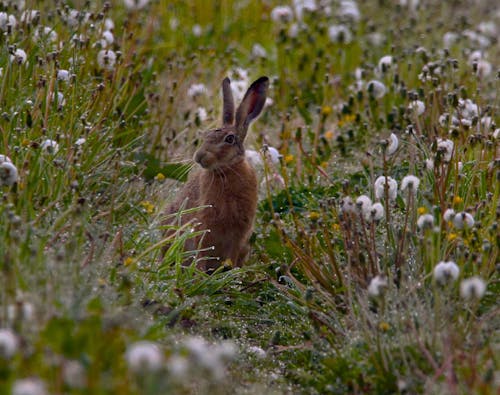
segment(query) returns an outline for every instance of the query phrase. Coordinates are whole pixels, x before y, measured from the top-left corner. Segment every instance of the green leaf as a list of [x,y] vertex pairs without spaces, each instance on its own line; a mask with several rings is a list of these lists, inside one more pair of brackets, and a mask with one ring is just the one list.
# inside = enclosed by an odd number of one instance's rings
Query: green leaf
[[143,174],[145,178],[149,180],[152,179],[160,173],[167,178],[173,179],[184,182],[187,180],[189,172],[193,165],[189,163],[177,163],[173,162],[169,163],[163,163],[152,155],[144,153],[139,153],[135,155],[135,160],[140,164],[144,164],[144,169]]

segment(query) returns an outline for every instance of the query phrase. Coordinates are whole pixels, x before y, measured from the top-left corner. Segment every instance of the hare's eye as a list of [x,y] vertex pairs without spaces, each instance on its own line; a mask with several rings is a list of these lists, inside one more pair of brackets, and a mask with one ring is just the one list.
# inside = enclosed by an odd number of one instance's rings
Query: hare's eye
[[231,144],[231,145],[235,143],[235,135],[231,134],[230,134],[226,136],[224,140],[226,144]]

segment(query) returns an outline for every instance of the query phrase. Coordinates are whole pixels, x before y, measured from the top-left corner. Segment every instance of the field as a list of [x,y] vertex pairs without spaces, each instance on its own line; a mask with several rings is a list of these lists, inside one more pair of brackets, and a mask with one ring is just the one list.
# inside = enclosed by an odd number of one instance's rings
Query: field
[[[499,233],[500,203],[500,7],[488,0],[297,0],[293,1],[179,0],[54,1],[0,0],[0,394],[27,395],[70,394],[498,394],[500,390]],[[188,226],[165,226],[165,211],[195,165],[191,159],[206,130],[221,126],[222,109],[221,82],[228,75],[238,103],[251,82],[264,75],[271,81],[264,111],[251,127],[244,145],[259,177],[259,201],[249,261],[243,268],[230,268],[231,261],[211,275],[181,263],[197,251],[184,251],[184,242],[196,236]]]

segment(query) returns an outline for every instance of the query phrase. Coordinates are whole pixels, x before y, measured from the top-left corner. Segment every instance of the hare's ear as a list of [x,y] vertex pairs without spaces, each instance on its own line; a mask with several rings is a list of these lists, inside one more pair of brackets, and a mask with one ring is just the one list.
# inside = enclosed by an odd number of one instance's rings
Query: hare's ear
[[222,82],[223,102],[223,125],[232,125],[234,120],[234,101],[230,85],[230,79],[226,77]]
[[245,138],[249,124],[259,115],[263,108],[265,103],[269,81],[268,77],[264,76],[253,82],[247,91],[236,113],[236,119],[235,126],[242,141]]

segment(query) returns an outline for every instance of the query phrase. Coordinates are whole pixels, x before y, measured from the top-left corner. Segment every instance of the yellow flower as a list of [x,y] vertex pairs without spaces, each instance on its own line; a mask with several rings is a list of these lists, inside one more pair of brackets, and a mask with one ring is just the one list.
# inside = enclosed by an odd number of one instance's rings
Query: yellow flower
[[341,229],[339,224],[337,223],[335,223],[330,226],[332,226],[332,230],[336,232],[340,231]]
[[461,205],[459,204],[463,203],[463,199],[460,196],[456,195],[458,196],[454,196],[453,201],[453,205],[456,206]]
[[355,119],[355,115],[353,114],[348,114],[344,116],[338,121],[338,126],[340,127],[346,124],[352,123]]
[[449,233],[447,236],[447,240],[450,241],[456,240],[455,239],[459,236],[455,233]]
[[331,130],[329,130],[324,133],[324,138],[328,140],[330,140],[334,138],[334,132]]
[[330,106],[324,105],[321,110],[322,115],[328,116],[329,115],[332,113],[332,108]]
[[147,201],[141,201],[140,204],[145,210],[148,214],[152,214],[154,211],[155,207],[151,202]]
[[320,167],[324,168],[325,169],[327,168],[328,164],[328,162],[326,161],[324,161],[320,163]]
[[159,173],[155,176],[155,180],[161,182],[165,180],[165,177],[161,172]]
[[419,207],[418,207],[417,211],[419,215],[422,215],[427,213],[427,208],[423,206]]
[[285,155],[284,160],[286,164],[288,164],[294,161],[294,155],[290,154],[286,154],[288,155]]
[[383,322],[380,322],[378,327],[380,328],[378,329],[384,332],[388,331],[390,328],[390,324],[384,321],[382,321]]
[[26,139],[28,138],[23,138],[21,144],[24,147],[26,147],[30,145],[30,140]]
[[125,266],[129,266],[133,264],[134,263],[134,259],[132,257],[129,257],[125,258],[124,262],[123,262]]
[[309,219],[313,221],[317,221],[320,217],[320,214],[318,212],[312,211],[309,214]]

